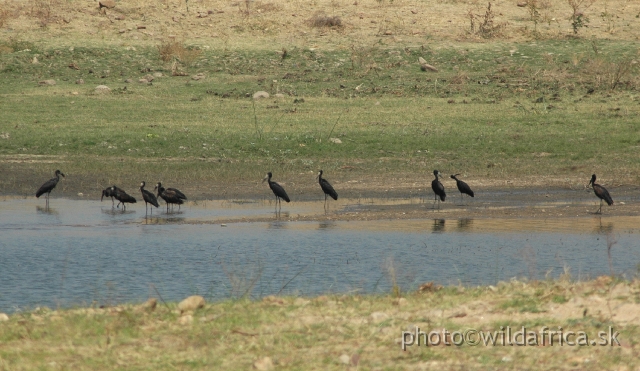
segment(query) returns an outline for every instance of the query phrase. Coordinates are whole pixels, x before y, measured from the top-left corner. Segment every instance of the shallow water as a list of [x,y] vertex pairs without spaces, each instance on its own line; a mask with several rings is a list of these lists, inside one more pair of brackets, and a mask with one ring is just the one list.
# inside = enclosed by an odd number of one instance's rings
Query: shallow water
[[[169,214],[157,208],[152,218],[146,218],[141,204],[129,206],[126,212],[111,207],[111,202],[53,199],[48,210],[42,200],[6,198],[0,201],[0,313],[38,306],[63,307],[93,303],[109,305],[160,296],[167,301],[176,301],[192,294],[200,294],[211,300],[246,294],[256,297],[274,294],[368,293],[389,292],[393,275],[402,289],[413,290],[425,282],[472,285],[491,284],[514,277],[541,279],[547,276],[556,277],[568,269],[574,278],[584,279],[610,273],[607,246],[612,243],[611,268],[616,274],[635,275],[640,258],[639,217],[608,217],[549,219],[442,219],[341,222],[294,222],[275,220],[269,222],[214,224],[215,220],[273,215],[273,203],[213,201],[187,205]],[[287,212],[294,214],[323,214],[317,203],[287,204]],[[334,208],[356,208],[357,201],[348,199]],[[370,200],[373,204],[394,202],[389,200]]]

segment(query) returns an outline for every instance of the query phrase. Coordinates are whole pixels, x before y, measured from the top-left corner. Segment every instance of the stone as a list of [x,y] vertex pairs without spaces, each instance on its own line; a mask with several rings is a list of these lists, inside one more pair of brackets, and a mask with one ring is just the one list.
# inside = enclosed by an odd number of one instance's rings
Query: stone
[[285,98],[285,95],[281,93],[278,93],[274,95],[276,96],[274,97],[279,98]]
[[199,73],[197,74],[193,76],[192,75],[192,80],[196,80],[195,81],[201,80],[205,78],[205,75],[203,73]]
[[200,308],[204,307],[206,303],[204,298],[198,295],[194,295],[185,299],[178,304],[178,308],[182,314],[187,311],[193,311]]
[[153,76],[149,74],[148,74],[143,77],[143,78],[147,80],[148,82],[152,82],[154,80],[154,76]]
[[373,312],[370,316],[370,317],[374,324],[375,323],[379,323],[385,320],[389,317],[386,313],[382,312]]
[[142,78],[137,81],[140,83],[146,84],[150,82],[146,79]]
[[4,322],[9,320],[9,316],[8,315],[4,313],[0,313],[0,322]]
[[343,354],[339,357],[339,361],[344,364],[349,365],[351,362],[351,356],[350,358],[347,354]]
[[340,144],[343,142],[338,138],[329,138],[329,141],[336,144]]
[[178,319],[178,323],[182,325],[187,325],[193,323],[193,316],[189,314],[182,316]]
[[82,79],[77,79],[75,83],[81,85],[85,83],[86,82]]
[[122,21],[126,19],[127,18],[123,15],[117,15],[116,17],[115,15],[115,20],[117,20]]
[[271,370],[275,367],[274,366],[272,359],[269,357],[264,357],[257,360],[253,363],[253,367],[257,370],[262,371],[266,371]]
[[268,98],[270,97],[269,93],[264,91],[258,91],[253,94],[253,99],[257,99]]
[[111,92],[111,90],[108,86],[104,85],[100,85],[95,88],[95,93],[98,94],[107,94]]
[[99,3],[99,8],[102,9],[102,8],[113,9],[116,5],[116,4],[114,0],[100,0]]
[[163,77],[163,74],[160,72],[156,72],[152,75],[156,78]]
[[132,79],[128,78],[129,79],[125,79],[124,82],[127,83],[131,83],[134,81]]
[[56,81],[52,79],[47,79],[49,80],[45,80],[39,81],[39,84],[44,86],[46,85],[51,86],[56,85]]

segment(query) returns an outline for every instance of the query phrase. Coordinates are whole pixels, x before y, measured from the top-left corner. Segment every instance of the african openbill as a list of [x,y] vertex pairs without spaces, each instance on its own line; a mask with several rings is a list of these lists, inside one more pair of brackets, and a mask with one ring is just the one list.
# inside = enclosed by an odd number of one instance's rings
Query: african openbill
[[433,174],[435,175],[435,179],[432,181],[431,185],[433,190],[435,194],[434,199],[434,204],[437,199],[438,205],[438,210],[440,207],[440,201],[444,202],[446,197],[446,195],[444,187],[440,181],[439,181],[438,177],[441,173],[437,170],[434,170]]
[[102,191],[101,201],[102,201],[104,197],[110,197],[112,200],[112,207],[114,207],[115,206],[114,201],[114,199],[116,191],[112,191],[112,188],[114,188],[118,191],[124,192],[124,191],[115,186],[112,186],[113,187],[108,187]]
[[46,182],[40,187],[36,193],[36,197],[39,198],[42,194],[47,193],[46,200],[46,204],[48,205],[50,193],[56,186],[60,179],[59,175],[65,176],[60,170],[56,170],[55,173],[55,177],[51,179]]
[[[145,211],[147,214],[147,204],[151,204],[152,206],[159,207],[159,205],[156,197],[153,193],[149,191],[144,189],[146,183],[143,180],[140,185],[140,190],[142,194],[143,199],[145,202]],[[151,208],[151,214],[152,212],[153,208],[152,210]]]
[[135,198],[129,195],[123,190],[114,185],[110,188],[111,191],[111,195],[120,202],[119,203],[119,204],[115,206],[118,207],[121,203],[123,206],[123,211],[127,210],[126,209],[126,203],[135,203],[137,202]]
[[338,194],[337,193],[332,186],[327,180],[322,178],[323,172],[323,170],[319,170],[319,172],[317,176],[320,186],[325,195],[325,204],[324,206],[326,211],[326,208],[327,196],[329,196],[335,200],[339,199],[338,198]]
[[596,175],[594,174],[593,174],[590,181],[588,185],[592,185],[592,187],[596,196],[600,199],[600,207],[596,214],[601,214],[602,203],[603,199],[610,207],[613,203],[613,201],[609,193],[604,187],[600,185],[595,183],[596,179]]
[[278,184],[278,183],[271,181],[272,176],[272,172],[268,172],[264,179],[262,181],[264,184],[264,181],[268,181],[269,186],[276,198],[276,211],[278,206],[278,201],[280,204],[280,210],[281,208],[281,199],[284,199],[287,203],[290,202],[290,199],[283,187]]
[[154,189],[157,190],[157,196],[162,198],[166,202],[167,206],[167,212],[169,212],[169,204],[176,204],[180,205],[186,200],[186,196],[178,190],[174,188],[164,188],[159,181]]
[[457,187],[461,194],[461,204],[463,199],[463,194],[466,194],[470,196],[470,197],[474,197],[474,193],[466,182],[462,181],[457,178],[460,174],[457,174],[449,176],[456,181]]

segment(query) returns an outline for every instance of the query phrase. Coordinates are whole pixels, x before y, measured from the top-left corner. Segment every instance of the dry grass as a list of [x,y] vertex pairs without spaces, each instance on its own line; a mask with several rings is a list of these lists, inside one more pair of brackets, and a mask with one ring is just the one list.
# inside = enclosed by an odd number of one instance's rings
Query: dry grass
[[202,53],[200,49],[186,47],[182,42],[171,40],[167,40],[157,46],[160,57],[163,62],[170,62],[176,60],[188,67],[193,64]]
[[[171,1],[156,7],[140,0],[121,2],[105,16],[100,13],[95,3],[81,3],[76,0],[61,2],[54,0],[31,0],[30,4],[15,0],[6,0],[5,27],[11,28],[29,40],[42,40],[42,35],[37,32],[44,23],[53,31],[64,28],[65,34],[88,41],[116,43],[157,44],[171,34],[191,44],[196,40],[212,45],[232,45],[235,49],[249,45],[266,47],[265,40],[278,47],[294,45],[300,47],[310,43],[320,45],[329,44],[347,46],[355,40],[370,45],[381,37],[403,35],[403,43],[425,43],[425,35],[430,40],[458,41],[462,30],[469,30],[469,3],[456,1],[427,1],[409,0],[389,2],[354,2],[342,3],[331,0],[317,0],[312,7],[302,1],[274,2],[247,1],[228,2],[217,0],[189,2],[190,11],[185,13],[185,2]],[[492,24],[489,18],[485,19],[488,3],[477,1],[471,3],[475,32],[480,32],[482,37],[488,36],[509,41],[519,41],[532,38],[565,38],[573,34],[572,21],[569,17],[571,9],[565,1],[552,2],[537,0],[535,8],[538,14],[533,16],[530,8],[518,7],[509,2],[492,2],[491,9],[495,17]],[[580,29],[580,38],[610,38],[616,40],[636,40],[640,35],[635,16],[640,14],[640,3],[623,0],[609,0],[593,4],[589,9],[589,27]],[[304,35],[305,29],[317,14],[327,14],[316,19],[318,27],[342,27],[340,35],[333,35],[330,40],[320,35]],[[532,17],[536,19],[535,33],[522,32],[531,27]],[[135,30],[135,26],[144,23],[147,27],[144,32]],[[121,21],[114,19],[119,13],[127,16]],[[60,19],[67,16],[68,24]],[[120,33],[123,28],[133,30]]]
[[[640,281],[619,281],[606,276],[590,282],[572,282],[566,279],[537,282],[513,281],[487,287],[451,287],[390,296],[329,295],[314,298],[269,296],[260,301],[232,300],[209,304],[195,312],[179,313],[172,302],[166,304],[159,300],[155,310],[133,305],[65,310],[40,309],[13,314],[7,322],[0,322],[1,362],[3,369],[70,369],[85,370],[119,368],[142,370],[164,368],[169,364],[178,369],[223,369],[228,370],[267,369],[289,370],[300,369],[336,370],[355,369],[459,369],[472,370],[525,368],[530,370],[573,369],[593,370],[616,369],[621,365],[633,370],[640,366],[637,356],[640,346],[636,339],[640,336]],[[545,325],[551,330],[584,331],[594,338],[598,331],[607,331],[610,325],[619,333],[620,346],[572,347],[558,344],[543,346],[411,346],[402,352],[400,342],[403,331],[463,331],[469,328],[491,332],[498,331],[501,326],[509,326],[516,332],[523,326],[529,331],[538,331]]]
[[309,24],[313,27],[332,27],[339,28],[343,27],[342,21],[339,16],[329,16],[324,13],[325,12],[321,12],[316,14],[309,20]]

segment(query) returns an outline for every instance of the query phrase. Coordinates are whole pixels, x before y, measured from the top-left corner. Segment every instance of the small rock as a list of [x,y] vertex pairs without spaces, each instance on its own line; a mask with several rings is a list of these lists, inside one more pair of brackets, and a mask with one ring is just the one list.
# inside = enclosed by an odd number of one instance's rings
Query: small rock
[[386,313],[382,312],[373,312],[370,316],[372,321],[377,324],[387,319],[388,317],[388,315]]
[[120,29],[118,32],[121,34],[125,33],[127,30],[125,29]]
[[269,357],[264,357],[257,360],[253,363],[253,367],[257,370],[261,371],[265,371],[272,370],[274,367],[272,359]]
[[203,73],[199,73],[197,74],[193,76],[192,75],[192,80],[196,80],[195,81],[201,80],[205,78],[205,75]]
[[178,319],[178,323],[182,325],[184,325],[191,324],[193,321],[193,316],[189,314],[182,316]]
[[81,192],[80,192],[77,194],[79,197],[83,197],[85,195]]
[[125,20],[127,18],[123,15],[118,15],[114,17],[116,18],[114,19],[121,21]]
[[152,75],[156,78],[163,77],[163,74],[160,72],[156,72]]
[[336,144],[340,144],[343,142],[338,138],[329,138],[329,141]]
[[143,78],[149,82],[152,82],[154,80],[154,76],[153,76],[149,74],[148,74],[143,77]]
[[8,321],[9,320],[9,316],[8,315],[4,313],[0,313],[0,322]]
[[518,2],[517,5],[519,7],[526,7],[528,4],[528,2],[524,1],[522,2]]
[[77,79],[75,83],[81,85],[85,83],[86,82],[82,79]]
[[281,93],[278,93],[274,95],[276,98],[284,98],[285,96],[285,95]]
[[115,1],[113,0],[100,0],[99,3],[99,7],[100,9],[104,8],[111,9],[115,7],[116,5]]
[[52,79],[47,79],[49,80],[45,80],[39,81],[40,86],[41,85],[50,85],[48,86],[56,85],[56,81]]
[[128,78],[129,79],[125,79],[124,82],[127,83],[131,83],[134,81],[132,79]]
[[106,94],[110,93],[111,89],[108,86],[104,85],[100,85],[95,88],[95,93],[98,94]]
[[37,58],[37,57],[34,56],[32,60],[32,64],[38,64],[39,62]]
[[351,362],[351,356],[350,358],[347,354],[343,354],[339,357],[339,361],[344,364],[349,365]]
[[146,84],[150,82],[146,79],[142,78],[138,80],[139,83]]
[[270,97],[269,93],[264,91],[258,91],[253,94],[253,99],[257,99],[268,98]]
[[201,296],[197,295],[193,295],[185,299],[178,304],[178,309],[183,313],[187,311],[192,311],[201,308],[205,306],[205,299]]

